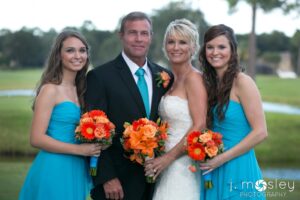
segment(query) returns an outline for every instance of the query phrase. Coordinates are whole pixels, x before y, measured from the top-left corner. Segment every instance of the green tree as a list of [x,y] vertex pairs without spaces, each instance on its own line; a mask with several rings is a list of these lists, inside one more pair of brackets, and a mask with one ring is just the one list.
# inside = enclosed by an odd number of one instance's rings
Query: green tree
[[240,63],[243,68],[245,68],[246,64],[246,62],[248,59],[248,53],[247,49],[248,45],[248,34],[237,34],[236,37],[237,37],[238,45],[238,54],[240,59]]
[[[107,61],[111,59],[111,57],[112,47],[115,48],[115,46],[109,46],[111,47],[105,46],[107,47],[103,48],[104,43],[112,37],[113,33],[109,31],[105,31],[97,30],[94,24],[90,21],[85,21],[79,30],[86,38],[91,48],[91,57],[92,65],[96,66],[102,64]],[[108,56],[110,57],[108,59],[107,55]]]
[[43,65],[45,58],[45,56],[41,50],[43,49],[41,36],[36,34],[41,32],[37,29],[32,29],[22,28],[22,29],[12,34],[8,34],[4,42],[3,47],[5,50],[3,53],[5,58],[9,60],[9,67],[34,67]]
[[296,68],[295,70],[298,76],[300,76],[300,30],[297,30],[295,34],[293,36],[291,40],[292,46],[291,52],[292,52],[294,59],[294,61]]
[[116,31],[112,32],[99,46],[99,50],[97,53],[97,59],[95,59],[95,64],[98,65],[106,62],[114,58],[119,54],[122,49],[118,33],[117,29]]
[[256,18],[256,14],[257,8],[261,8],[263,11],[268,12],[276,8],[280,8],[281,9],[286,13],[290,12],[292,10],[300,11],[300,0],[226,0],[229,4],[230,10],[230,12],[234,12],[238,3],[241,1],[244,1],[250,5],[252,10],[252,19],[251,32],[249,36],[249,55],[248,68],[248,72],[251,77],[255,79],[256,56],[256,36],[255,32]]
[[9,62],[9,60],[6,55],[6,45],[5,47],[7,39],[9,38],[12,33],[10,30],[6,29],[2,29],[1,31],[0,29],[0,64],[1,68],[4,68],[8,66]]
[[286,36],[283,32],[275,31],[274,31],[270,34],[262,33],[264,34],[257,35],[257,49],[261,52],[268,51],[279,52],[284,51],[288,51],[290,48],[290,38]]
[[194,23],[198,27],[200,35],[200,39],[201,37],[208,26],[204,19],[202,11],[197,10],[193,10],[190,6],[186,4],[182,1],[183,2],[172,2],[165,7],[158,10],[155,10],[152,16],[154,34],[152,43],[149,54],[149,57],[154,59],[158,62],[168,63],[163,54],[162,49],[163,40],[166,28],[170,22],[176,19],[184,18],[188,19]]
[[[103,47],[105,43],[108,43],[105,41],[111,41],[110,37],[113,37],[113,33],[109,31],[105,31],[97,30],[95,25],[94,25],[92,21],[88,20],[85,20],[81,26],[82,27],[65,27],[65,29],[73,29],[78,31],[84,35],[88,42],[90,47],[91,65],[93,66],[97,66],[102,64],[112,59],[112,54],[110,53],[114,50],[116,46],[115,45]],[[115,41],[119,42],[118,40]]]

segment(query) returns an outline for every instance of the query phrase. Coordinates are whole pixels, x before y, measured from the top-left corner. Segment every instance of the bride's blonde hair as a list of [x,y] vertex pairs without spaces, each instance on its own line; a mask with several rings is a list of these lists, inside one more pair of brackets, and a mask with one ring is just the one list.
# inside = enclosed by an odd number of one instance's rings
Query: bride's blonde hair
[[165,56],[168,58],[165,47],[166,47],[167,43],[167,38],[171,36],[176,36],[181,37],[188,40],[192,50],[191,55],[193,59],[198,52],[200,47],[199,42],[199,33],[195,24],[194,24],[189,20],[184,18],[180,19],[177,19],[171,22],[168,26],[165,33],[163,42],[163,46],[162,48]]

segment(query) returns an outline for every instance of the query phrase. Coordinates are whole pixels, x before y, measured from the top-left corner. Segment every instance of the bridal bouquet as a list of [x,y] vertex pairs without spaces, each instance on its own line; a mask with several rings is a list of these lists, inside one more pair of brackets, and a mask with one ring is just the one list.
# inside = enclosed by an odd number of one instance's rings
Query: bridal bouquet
[[[112,143],[112,139],[115,134],[115,125],[111,122],[110,122],[108,118],[104,112],[100,110],[91,110],[91,111],[84,113],[81,117],[79,125],[76,127],[75,132],[75,136],[77,140],[83,143],[100,143],[102,147],[101,146],[102,151],[109,147]],[[97,169],[97,165],[98,157],[94,156],[92,156],[90,160],[90,173],[92,176],[96,176]]]
[[[201,161],[205,161],[211,159],[224,151],[222,139],[222,135],[220,133],[214,132],[208,129],[205,129],[200,132],[201,131],[194,131],[188,134],[187,139],[187,148],[188,156],[196,162],[188,168],[193,172],[197,171],[198,162]],[[205,184],[205,188],[209,189],[213,187],[213,186],[210,173],[204,175]]]
[[[168,135],[167,136],[168,124],[165,122],[161,122],[159,118],[156,123],[146,118],[140,118],[140,119],[133,121],[132,124],[125,122],[124,126],[125,130],[124,129],[123,135],[121,139],[121,143],[125,151],[125,156],[127,156],[131,161],[136,162],[143,165],[147,159],[151,159],[164,153],[165,146],[165,140],[167,139]],[[153,176],[148,176],[150,177],[146,177],[147,182],[152,183],[154,182]]]

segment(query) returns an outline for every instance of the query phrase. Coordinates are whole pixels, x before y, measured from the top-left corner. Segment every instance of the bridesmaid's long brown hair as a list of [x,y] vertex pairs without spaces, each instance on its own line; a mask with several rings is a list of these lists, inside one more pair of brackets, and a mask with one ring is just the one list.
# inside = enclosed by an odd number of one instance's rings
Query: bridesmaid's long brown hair
[[78,32],[74,30],[64,30],[57,36],[50,51],[47,61],[46,66],[39,82],[37,86],[36,93],[32,107],[34,110],[34,105],[36,98],[40,91],[41,87],[45,84],[50,83],[59,85],[62,81],[63,73],[63,69],[61,55],[61,50],[64,42],[67,38],[74,37],[80,40],[85,46],[87,50],[88,58],[87,56],[87,61],[83,68],[79,71],[77,73],[75,80],[75,84],[77,89],[77,93],[79,100],[80,106],[84,108],[84,93],[86,89],[86,75],[90,62],[89,50],[89,46],[86,39]]
[[[220,121],[224,119],[226,110],[230,99],[230,93],[233,83],[234,79],[237,75],[242,69],[239,64],[239,60],[237,52],[237,41],[233,29],[225,25],[221,24],[210,27],[206,32],[204,36],[204,40],[203,45],[200,51],[199,58],[203,72],[205,83],[206,88],[208,93],[208,104],[207,123],[208,127],[212,127],[213,117],[213,110],[215,106],[216,108],[217,116]],[[206,45],[208,42],[221,35],[225,36],[228,40],[230,45],[231,51],[231,56],[228,64],[228,68],[224,74],[223,78],[220,81],[218,78],[215,70],[209,63],[206,58]]]

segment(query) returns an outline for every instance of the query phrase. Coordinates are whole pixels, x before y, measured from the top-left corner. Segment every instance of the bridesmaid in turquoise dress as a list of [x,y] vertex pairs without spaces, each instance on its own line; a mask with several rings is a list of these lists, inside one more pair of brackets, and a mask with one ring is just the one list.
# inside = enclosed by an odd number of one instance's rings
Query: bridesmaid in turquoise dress
[[89,64],[88,45],[84,37],[79,32],[66,30],[60,33],[57,37],[49,55],[47,66],[42,76],[37,91],[33,107],[33,117],[30,138],[30,142],[32,146],[41,149],[33,162],[19,195],[19,200],[83,200],[87,198],[92,185],[91,184],[86,156],[99,155],[101,147],[97,144],[78,144],[75,138],[74,130],[79,122],[81,112],[80,107],[84,106],[83,96],[85,85],[85,77]]
[[228,199],[232,200],[243,199],[265,199],[265,195],[263,185],[256,181],[263,180],[259,166],[254,151],[254,147],[263,141],[267,136],[267,129],[260,94],[253,80],[240,69],[238,60],[237,49],[237,42],[233,30],[225,25],[221,24],[212,27],[207,30],[204,37],[204,43],[200,53],[199,58],[203,68],[206,88],[208,92],[208,108],[207,123],[209,128],[223,135],[224,149],[223,153],[204,163],[200,164],[200,168],[206,173],[210,173],[212,177],[213,189],[205,189],[202,182],[200,199],[212,200],[213,199],[219,200]]

